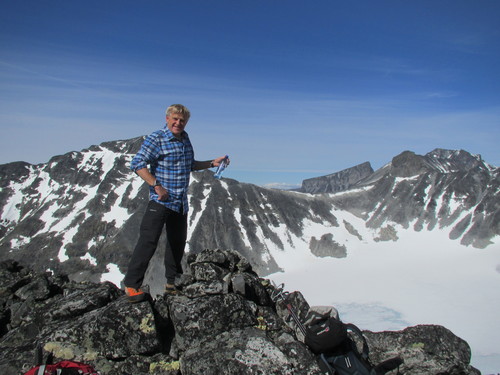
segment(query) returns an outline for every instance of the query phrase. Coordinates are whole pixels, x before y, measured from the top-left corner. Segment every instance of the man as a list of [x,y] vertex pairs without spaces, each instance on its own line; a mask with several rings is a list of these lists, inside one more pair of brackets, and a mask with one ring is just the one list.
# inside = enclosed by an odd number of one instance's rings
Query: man
[[162,231],[165,226],[167,237],[167,244],[164,258],[166,282],[165,293],[175,294],[175,277],[182,272],[181,262],[184,252],[187,236],[187,219],[188,203],[187,192],[189,184],[190,172],[219,166],[225,156],[210,161],[198,161],[194,159],[194,152],[187,133],[184,130],[190,117],[190,112],[185,106],[178,104],[169,106],[166,112],[166,126],[161,130],[156,131],[146,138],[141,148],[130,164],[131,170],[138,174],[150,187],[150,201],[141,223],[139,239],[132,255],[126,275],[124,279],[125,290],[130,302],[139,302],[145,299],[146,295],[141,288],[149,262],[154,254]]

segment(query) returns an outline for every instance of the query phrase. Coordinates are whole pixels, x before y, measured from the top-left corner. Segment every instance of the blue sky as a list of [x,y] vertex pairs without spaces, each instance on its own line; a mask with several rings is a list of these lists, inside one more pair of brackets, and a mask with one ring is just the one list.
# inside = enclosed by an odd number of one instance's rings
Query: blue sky
[[109,0],[105,1],[3,0],[0,6],[0,163],[22,160],[32,163],[46,162],[53,156],[104,142],[148,134],[164,125],[164,110],[171,103],[184,103],[193,113],[187,128],[200,161],[229,153],[233,163],[224,176],[256,184],[300,184],[303,179],[328,174],[369,160],[375,170],[406,149],[422,155],[436,148],[461,149],[480,155],[491,164],[500,165],[500,0],[392,1],[225,1]]

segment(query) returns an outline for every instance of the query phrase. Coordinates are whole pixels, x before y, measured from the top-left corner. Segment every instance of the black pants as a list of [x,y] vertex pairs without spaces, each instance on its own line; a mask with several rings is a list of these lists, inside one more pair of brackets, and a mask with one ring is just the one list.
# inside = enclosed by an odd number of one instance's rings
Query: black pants
[[176,275],[182,273],[181,261],[183,256],[187,237],[187,215],[176,212],[154,201],[150,201],[141,223],[139,239],[132,255],[126,275],[124,279],[124,286],[129,287],[138,288],[142,285],[148,265],[156,250],[157,246],[163,227],[165,227],[167,237],[164,261],[165,265],[165,275],[168,283],[174,283]]

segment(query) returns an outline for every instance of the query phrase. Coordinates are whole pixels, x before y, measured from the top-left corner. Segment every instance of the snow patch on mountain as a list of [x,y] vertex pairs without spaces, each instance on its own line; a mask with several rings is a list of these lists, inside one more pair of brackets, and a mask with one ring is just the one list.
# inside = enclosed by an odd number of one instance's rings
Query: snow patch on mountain
[[101,275],[101,279],[100,280],[101,282],[108,281],[120,287],[123,279],[125,275],[121,273],[119,268],[116,264],[110,263],[109,263],[106,268],[106,272]]
[[191,210],[190,226],[194,228],[195,227],[196,227],[207,205],[207,199],[210,194],[211,190],[211,186],[209,185],[205,185],[202,194],[201,192],[202,198],[200,201],[201,208],[199,211]]
[[30,240],[30,238],[25,236],[20,236],[17,238],[13,239],[10,241],[11,245],[11,247],[13,250],[18,249],[23,246],[27,244]]
[[[119,199],[116,200],[115,204],[111,206],[110,210],[103,213],[103,220],[109,223],[114,222],[114,226],[118,228],[122,227],[125,222],[130,218],[131,214],[125,204],[124,201],[125,198],[129,199],[135,197],[138,193],[143,184],[141,180],[137,178],[131,180],[130,178],[124,178],[120,181],[121,183],[114,189],[114,193],[118,194]],[[126,194],[130,189],[130,193],[128,195]]]
[[[87,252],[84,256],[80,257],[80,259],[89,261],[89,263],[93,265],[97,265],[97,261],[95,257],[92,256],[88,253]],[[118,286],[119,286],[119,284],[115,284]]]

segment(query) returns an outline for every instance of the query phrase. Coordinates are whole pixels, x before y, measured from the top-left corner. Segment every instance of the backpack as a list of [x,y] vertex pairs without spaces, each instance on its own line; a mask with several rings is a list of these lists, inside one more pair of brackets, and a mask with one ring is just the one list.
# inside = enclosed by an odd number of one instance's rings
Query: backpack
[[43,361],[43,352],[42,347],[39,343],[36,348],[35,363],[38,364],[23,375],[100,375],[100,373],[91,366],[83,363],[73,361],[65,360],[53,364],[53,354],[49,353],[45,361]]
[[326,351],[319,354],[318,359],[318,365],[324,374],[333,375],[382,375],[397,368],[399,373],[399,367],[404,361],[399,357],[395,357],[382,362],[374,367],[369,359],[369,349],[365,338],[361,330],[353,324],[344,324],[346,331],[352,332],[361,340],[362,346],[361,353],[358,349],[356,342],[348,334],[345,340],[332,351]]
[[[290,316],[303,336],[305,344],[309,347],[311,351],[317,355],[318,364],[324,375],[382,375],[397,368],[399,374],[399,366],[404,362],[399,356],[385,361],[375,366],[372,365],[369,359],[369,348],[365,338],[361,330],[353,324],[347,324],[333,316],[327,317],[312,324],[306,325],[299,316],[299,312],[292,304],[291,294],[283,290],[284,285],[282,284],[272,290],[271,298],[275,302],[281,301],[286,307]],[[362,351],[359,351],[355,341],[348,333],[356,335],[362,344]]]
[[339,320],[333,317],[330,317],[311,326],[304,326],[304,342],[311,350],[314,354],[328,353],[333,351],[347,339],[347,331],[346,326]]
[[89,365],[77,362],[69,361],[61,361],[54,364],[39,365],[34,367],[23,375],[96,375],[100,374]]

